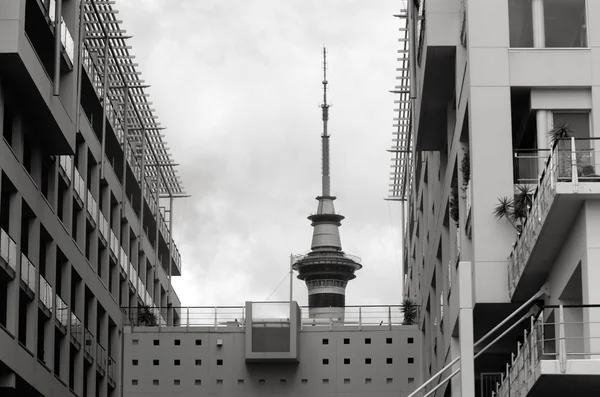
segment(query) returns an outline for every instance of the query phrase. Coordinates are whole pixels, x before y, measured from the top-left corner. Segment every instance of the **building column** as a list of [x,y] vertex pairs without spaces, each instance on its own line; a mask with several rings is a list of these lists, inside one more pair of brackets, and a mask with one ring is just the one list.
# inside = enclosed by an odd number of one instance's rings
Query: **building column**
[[101,397],[96,395],[96,376],[97,372],[96,365],[96,352],[97,354],[96,344],[99,340],[99,336],[97,330],[97,300],[95,296],[90,296],[90,299],[86,301],[86,306],[87,326],[88,331],[94,336],[92,345],[93,349],[91,354],[94,358],[92,365],[90,366],[87,375],[87,391],[86,395],[92,397]]
[[[586,230],[586,252],[583,256],[581,262],[582,296],[583,304],[598,304],[600,301],[600,290],[598,287],[598,281],[600,278],[600,268],[598,264],[600,261],[600,241],[598,241],[598,236],[600,232],[600,224],[594,221],[600,218],[600,202],[596,201],[586,201],[584,205]],[[600,352],[600,308],[584,308],[583,313],[583,324],[584,352]],[[594,355],[592,356],[585,356],[585,358],[598,359],[600,355]],[[566,337],[571,336],[567,333]]]
[[473,312],[474,301],[473,290],[473,285],[472,262],[459,262],[459,284],[461,287],[459,291],[459,325],[460,363],[461,372],[460,373],[460,385],[462,397],[475,397],[474,349]]
[[34,298],[32,302],[28,303],[27,308],[27,326],[26,347],[32,352],[37,353],[37,338],[39,301],[40,295],[39,291],[40,285],[40,257],[39,253],[40,243],[40,222],[38,218],[34,216],[29,222],[28,239],[28,251],[27,255],[29,259],[35,267],[35,285]]
[[537,177],[539,178],[544,170],[546,162],[550,153],[546,150],[550,148],[550,144],[548,134],[550,130],[549,121],[549,115],[551,112],[547,110],[537,110],[536,115],[537,135],[536,137],[538,153],[537,152],[538,160],[538,168]]
[[[83,380],[85,375],[84,370],[84,354],[85,342],[84,337],[85,337],[83,328],[82,330],[78,330],[81,334],[81,348],[75,355],[75,359],[73,363],[74,379],[73,389],[77,395],[81,396],[84,392],[83,388],[84,384]],[[84,284],[80,279],[75,286],[74,291],[74,295],[71,299],[71,308],[82,322],[82,327],[84,327],[84,313],[87,309],[85,306],[85,289]],[[72,264],[67,263],[65,271],[68,275],[69,282],[67,285],[71,288],[73,283],[72,276]]]
[[543,0],[532,0],[532,13],[533,35],[534,48],[545,48],[545,38],[544,15],[544,5]]
[[45,275],[47,280],[53,289],[51,318],[46,323],[44,327],[44,341],[43,341],[45,349],[44,360],[47,366],[56,373],[58,373],[58,369],[54,367],[54,355],[61,353],[54,351],[54,345],[56,325],[56,311],[57,309],[55,296],[60,294],[57,288],[57,280],[58,280],[56,268],[56,242],[51,241],[45,246],[46,268]]
[[10,236],[16,243],[16,268],[15,279],[8,283],[7,300],[7,328],[15,337],[15,344],[18,339],[18,327],[19,321],[25,321],[25,319],[19,319],[20,288],[21,270],[22,266],[21,255],[21,227],[22,205],[22,197],[19,192],[15,192],[9,195],[9,226],[7,231]]

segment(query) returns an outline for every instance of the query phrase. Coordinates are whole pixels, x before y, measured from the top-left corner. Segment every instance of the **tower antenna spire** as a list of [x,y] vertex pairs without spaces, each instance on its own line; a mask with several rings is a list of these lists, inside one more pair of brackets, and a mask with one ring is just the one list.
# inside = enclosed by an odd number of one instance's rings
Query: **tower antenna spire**
[[321,138],[322,138],[322,196],[326,197],[330,196],[330,178],[329,155],[329,136],[327,128],[329,104],[327,102],[327,51],[325,47],[323,47],[323,78],[322,82],[323,86],[323,102],[321,105],[322,112],[323,130]]

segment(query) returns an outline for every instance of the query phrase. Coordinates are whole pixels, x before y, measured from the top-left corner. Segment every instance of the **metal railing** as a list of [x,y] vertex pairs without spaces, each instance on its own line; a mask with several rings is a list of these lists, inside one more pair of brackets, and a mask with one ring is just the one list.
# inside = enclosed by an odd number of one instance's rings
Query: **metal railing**
[[[366,306],[348,306],[343,309],[342,316],[340,310],[333,308],[328,318],[326,311],[318,314],[326,318],[311,318],[309,312],[309,307],[301,306],[301,324],[303,328],[318,327],[347,326],[381,326],[388,327],[402,325],[404,319],[400,305],[376,305]],[[219,306],[217,307],[184,307],[172,308],[178,312],[180,317],[177,326],[186,327],[209,327],[213,328],[230,327],[244,327],[246,320],[245,306]],[[151,305],[147,308],[139,307],[126,307],[129,314],[130,325],[139,326],[163,326],[167,325],[168,312],[167,308]],[[273,318],[278,317],[274,313]],[[288,301],[284,304],[289,306]]]
[[127,255],[124,250],[121,246],[120,250],[119,261],[121,267],[126,274],[127,270],[127,265],[129,264],[129,260]]
[[98,205],[91,192],[88,189],[87,194],[87,203],[86,208],[88,213],[91,217],[95,224],[96,222],[97,224],[98,212]]
[[101,370],[106,371],[108,363],[106,350],[100,343],[96,343],[96,363],[97,365]]
[[512,295],[524,270],[557,193],[557,184],[571,185],[573,194],[578,192],[580,183],[589,182],[600,182],[600,175],[595,174],[599,166],[600,156],[595,149],[596,141],[600,147],[600,140],[587,138],[583,139],[570,138],[559,140],[555,143],[533,194],[532,205],[528,213],[527,218],[508,258],[508,280],[509,294]]
[[[74,41],[61,15],[60,22],[61,26],[60,27],[60,37],[62,45],[70,61],[73,63],[74,59],[74,48],[75,46]],[[47,12],[51,23],[54,24],[56,20],[55,9],[55,0],[50,0],[49,5]]]
[[470,218],[471,214],[472,199],[471,194],[472,196],[471,188],[472,190],[472,182],[469,178],[469,180],[465,188],[466,206],[466,213],[465,222],[469,223],[468,222]]
[[78,198],[82,201],[86,200],[85,199],[87,189],[86,188],[85,183],[81,175],[76,167],[74,169],[73,191],[74,190],[77,197]]
[[22,253],[21,256],[21,279],[28,287],[32,292],[35,292],[36,274],[36,268],[34,264],[28,259],[26,255]]
[[129,279],[135,289],[139,288],[139,286],[137,284],[138,277],[135,268],[132,263],[129,263]]
[[591,321],[597,319],[600,312],[600,305],[560,305],[558,306],[546,306],[537,319],[532,318],[529,329],[524,331],[523,343],[517,343],[517,351],[511,355],[511,362],[507,364],[506,372],[502,374],[501,381],[497,385],[493,396],[502,397],[526,396],[541,374],[536,368],[541,361],[557,361],[557,367],[561,374],[570,374],[572,368],[568,364],[570,360],[600,360],[600,321]]
[[17,247],[15,242],[10,236],[7,232],[0,228],[0,256],[8,265],[11,268],[16,272],[17,268]]
[[72,156],[64,155],[60,156],[59,157],[59,165],[65,174],[68,180],[71,181],[72,177],[73,167],[73,161]]
[[108,357],[108,361],[107,374],[110,380],[116,381],[116,373],[117,369],[116,365],[116,361],[109,355]]
[[94,345],[95,343],[93,334],[86,328],[84,328],[84,351],[93,358],[95,350]]
[[102,212],[99,212],[98,221],[98,228],[102,237],[107,241],[109,241],[109,232],[110,228],[107,221]]
[[[324,252],[326,253],[320,253],[320,257],[328,257],[333,259],[341,257],[352,260],[356,263],[361,264],[362,260],[359,256],[343,253],[338,254],[334,253],[328,253]],[[292,259],[292,264],[294,264],[306,258],[311,254],[308,253],[306,254],[302,254],[294,255]]]
[[56,297],[56,301],[55,316],[59,324],[61,324],[64,328],[68,327],[68,321],[70,316],[68,307],[67,305],[57,293]]
[[53,288],[44,277],[41,275],[39,275],[40,281],[39,300],[48,310],[52,311],[53,301]]
[[548,159],[551,153],[551,149],[519,149],[513,151],[514,155],[513,162],[513,179],[515,184],[532,185],[538,184],[540,175],[543,171],[545,167],[545,163]]
[[71,311],[70,320],[71,318],[70,325],[70,329],[71,335],[77,342],[81,344],[82,343],[83,335],[83,326],[79,318],[72,312]]

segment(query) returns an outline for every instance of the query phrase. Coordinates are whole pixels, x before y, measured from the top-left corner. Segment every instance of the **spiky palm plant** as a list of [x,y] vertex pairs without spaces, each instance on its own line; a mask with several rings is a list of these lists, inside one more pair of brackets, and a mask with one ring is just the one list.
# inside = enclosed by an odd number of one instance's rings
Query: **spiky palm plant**
[[495,208],[493,215],[498,220],[503,218],[507,219],[520,235],[523,226],[528,216],[531,207],[533,203],[532,195],[533,191],[530,187],[522,185],[517,185],[517,192],[513,198],[503,197],[498,199],[499,202]]
[[418,311],[418,307],[416,303],[412,300],[406,297],[401,304],[401,311],[404,318],[402,324],[405,325],[414,325],[417,320]]
[[157,316],[151,311],[149,307],[145,305],[142,305],[138,307],[138,325],[151,326],[156,326],[158,322],[157,320]]

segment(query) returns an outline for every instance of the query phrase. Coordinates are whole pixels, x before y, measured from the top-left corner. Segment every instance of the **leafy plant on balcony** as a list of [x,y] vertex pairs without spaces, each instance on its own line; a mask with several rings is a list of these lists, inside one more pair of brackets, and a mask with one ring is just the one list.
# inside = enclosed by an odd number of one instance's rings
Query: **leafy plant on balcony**
[[463,154],[461,161],[460,170],[462,174],[462,185],[461,189],[463,193],[463,199],[466,199],[466,194],[467,186],[470,180],[470,152],[468,147],[464,149]]
[[512,198],[506,197],[502,197],[498,199],[498,203],[493,212],[494,217],[499,220],[503,218],[507,219],[509,222],[515,229],[520,236],[523,226],[529,214],[530,209],[533,203],[533,189],[528,186],[522,185],[517,185],[517,193]]
[[564,121],[558,120],[555,123],[554,128],[548,132],[550,138],[551,146],[558,140],[572,137],[574,132],[569,123]]
[[152,312],[149,306],[145,305],[138,306],[138,325],[151,326],[155,326],[159,323],[155,313]]
[[412,300],[408,298],[405,298],[402,303],[400,308],[403,315],[403,320],[402,325],[412,325],[416,324],[418,312],[418,305]]
[[449,210],[450,216],[455,222],[458,228],[459,216],[459,209],[458,192],[458,188],[454,186],[451,189],[451,193],[449,203]]

